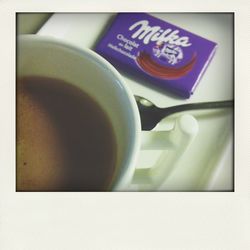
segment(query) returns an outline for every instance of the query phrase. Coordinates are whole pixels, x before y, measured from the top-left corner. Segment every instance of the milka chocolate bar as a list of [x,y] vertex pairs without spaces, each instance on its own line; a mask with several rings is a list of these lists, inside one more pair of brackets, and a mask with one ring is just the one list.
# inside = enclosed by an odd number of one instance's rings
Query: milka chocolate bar
[[96,52],[100,54],[117,67],[130,73],[136,73],[155,85],[163,88],[168,91],[176,94],[184,98],[189,98],[194,91],[200,79],[214,54],[217,44],[174,25],[144,13],[119,13],[115,18],[109,29],[99,42],[95,48]]

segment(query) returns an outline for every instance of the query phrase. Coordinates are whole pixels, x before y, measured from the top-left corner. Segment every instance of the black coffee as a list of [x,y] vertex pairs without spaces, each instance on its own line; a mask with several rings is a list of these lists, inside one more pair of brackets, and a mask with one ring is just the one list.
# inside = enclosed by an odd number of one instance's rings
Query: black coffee
[[107,190],[115,173],[116,157],[117,153],[115,136],[111,123],[106,114],[97,102],[91,97],[74,86],[61,80],[35,76],[33,77],[24,77],[17,80],[17,86],[17,191],[96,191]]

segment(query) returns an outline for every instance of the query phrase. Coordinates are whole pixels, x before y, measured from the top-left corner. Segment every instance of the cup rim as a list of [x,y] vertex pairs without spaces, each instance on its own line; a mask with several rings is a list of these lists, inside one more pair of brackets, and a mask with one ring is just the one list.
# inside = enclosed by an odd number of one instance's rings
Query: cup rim
[[80,46],[67,41],[50,36],[46,36],[35,34],[24,34],[18,35],[17,42],[17,46],[19,41],[26,41],[24,40],[33,41],[37,41],[41,42],[50,43],[62,46],[68,49],[79,53],[90,59],[95,61],[100,67],[104,68],[107,74],[111,74],[111,77],[116,79],[119,81],[114,81],[114,83],[118,84],[124,89],[123,93],[126,94],[127,99],[134,117],[133,124],[134,129],[133,134],[131,138],[132,142],[131,144],[132,146],[130,156],[128,160],[127,158],[125,164],[126,168],[122,170],[119,175],[114,182],[111,188],[117,190],[123,189],[124,185],[128,182],[123,180],[126,173],[132,178],[132,172],[134,172],[137,156],[141,145],[141,122],[138,108],[134,97],[132,92],[128,86],[126,86],[125,80],[115,67],[103,57],[92,50],[88,48],[84,47],[80,47]]

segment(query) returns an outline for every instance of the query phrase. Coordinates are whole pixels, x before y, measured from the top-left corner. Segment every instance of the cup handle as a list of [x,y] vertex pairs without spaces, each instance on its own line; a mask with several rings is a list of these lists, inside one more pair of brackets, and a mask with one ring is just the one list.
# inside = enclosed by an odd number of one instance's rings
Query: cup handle
[[181,116],[176,119],[175,124],[172,130],[168,131],[142,131],[142,139],[141,150],[163,150],[155,164],[149,168],[138,168],[135,170],[131,185],[132,189],[136,186],[136,189],[153,191],[160,187],[167,177],[170,171],[178,162],[187,149],[191,144],[196,136],[199,130],[199,126],[197,120],[191,115],[186,114]]

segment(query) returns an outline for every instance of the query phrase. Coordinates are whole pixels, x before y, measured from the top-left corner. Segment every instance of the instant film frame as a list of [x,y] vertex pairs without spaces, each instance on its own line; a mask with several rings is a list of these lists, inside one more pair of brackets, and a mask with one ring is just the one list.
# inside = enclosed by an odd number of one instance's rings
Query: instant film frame
[[[248,249],[250,244],[248,234],[250,225],[249,180],[250,176],[249,167],[249,129],[250,123],[246,107],[249,101],[249,76],[248,69],[250,65],[249,58],[249,34],[248,27],[250,22],[248,13],[249,5],[246,1],[235,2],[231,1],[223,2],[214,1],[205,4],[199,1],[192,1],[192,4],[179,1],[171,5],[163,1],[157,4],[153,3],[144,3],[144,7],[138,2],[132,6],[128,3],[113,2],[99,4],[92,2],[83,3],[75,0],[75,5],[56,1],[38,3],[34,1],[27,3],[18,1],[0,2],[2,40],[0,49],[1,53],[2,80],[1,87],[1,111],[2,117],[0,125],[1,138],[0,223],[0,249],[139,249]],[[113,11],[142,11],[149,12],[166,10],[173,12],[184,11],[222,11],[235,12],[235,102],[235,192],[217,192],[213,193],[195,192],[127,193],[99,193],[94,194],[86,193],[41,193],[38,197],[37,193],[15,193],[15,109],[14,105],[15,59],[15,12],[28,12],[80,11],[101,12],[110,11],[110,5]]]

